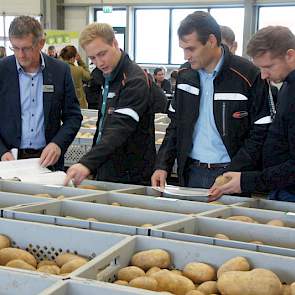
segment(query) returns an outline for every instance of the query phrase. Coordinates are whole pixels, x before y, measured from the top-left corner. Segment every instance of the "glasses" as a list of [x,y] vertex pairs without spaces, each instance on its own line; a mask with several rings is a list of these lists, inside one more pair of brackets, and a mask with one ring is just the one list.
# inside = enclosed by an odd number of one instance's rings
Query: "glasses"
[[29,47],[25,47],[19,48],[15,46],[9,46],[10,50],[11,50],[15,53],[18,53],[22,51],[24,54],[28,54],[28,53],[32,52],[32,51],[35,46],[36,45],[33,45]]

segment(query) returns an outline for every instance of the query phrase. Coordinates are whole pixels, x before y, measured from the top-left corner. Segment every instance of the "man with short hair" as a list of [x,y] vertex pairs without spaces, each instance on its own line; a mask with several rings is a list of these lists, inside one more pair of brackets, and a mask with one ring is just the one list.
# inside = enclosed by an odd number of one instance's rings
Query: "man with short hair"
[[253,58],[253,62],[260,68],[262,79],[268,79],[276,83],[284,82],[278,94],[278,103],[275,118],[269,129],[263,150],[263,171],[230,172],[223,174],[231,180],[226,184],[220,187],[213,186],[210,191],[211,196],[211,200],[217,199],[223,194],[260,191],[271,191],[269,198],[275,200],[295,202],[295,99],[295,36],[288,28],[280,26],[269,26],[258,31],[251,39],[247,47],[247,54]]
[[97,128],[92,149],[80,159],[79,163],[72,166],[68,169],[66,183],[72,178],[77,185],[90,174],[95,174],[98,180],[126,183],[141,184],[148,184],[153,170],[155,155],[154,124],[154,116],[148,81],[142,69],[130,59],[126,53],[120,50],[113,30],[110,25],[102,23],[93,23],[85,28],[82,32],[79,40],[81,47],[85,50],[87,55],[98,69],[97,78],[103,84],[103,91],[102,100],[99,105]]
[[177,157],[178,171],[181,185],[191,187],[208,188],[212,186],[216,177],[229,169],[234,171],[251,170],[260,162],[260,153],[271,118],[267,99],[268,89],[267,84],[261,80],[259,69],[246,59],[230,54],[227,47],[221,45],[221,37],[220,28],[216,21],[209,13],[198,11],[189,15],[182,21],[178,30],[179,43],[184,52],[184,57],[188,62],[182,66],[178,73],[175,95],[170,107],[171,122],[167,129],[164,140],[159,152],[155,171],[152,178],[152,185],[164,187],[167,175],[172,169],[175,159]]
[[165,73],[163,69],[161,68],[156,68],[154,71],[154,75],[155,83],[167,94],[172,94],[172,87],[170,82],[168,81],[170,80],[165,79]]
[[48,46],[47,52],[48,56],[55,58],[58,58],[55,46],[53,45],[49,45],[51,46]]
[[12,22],[9,29],[9,38],[14,55],[8,57],[0,61],[0,153],[1,161],[15,160],[11,150],[17,147],[19,159],[40,157],[40,164],[45,167],[49,166],[56,170],[63,170],[64,155],[68,147],[74,139],[80,127],[82,118],[79,105],[73,84],[69,67],[63,62],[50,58],[41,52],[45,42],[42,27],[36,19],[28,16],[18,16]]
[[228,46],[229,49],[231,53],[235,55],[237,49],[237,45],[238,45],[236,41],[235,40],[235,34],[233,30],[230,27],[226,26],[220,26],[221,32],[221,42],[227,46]]

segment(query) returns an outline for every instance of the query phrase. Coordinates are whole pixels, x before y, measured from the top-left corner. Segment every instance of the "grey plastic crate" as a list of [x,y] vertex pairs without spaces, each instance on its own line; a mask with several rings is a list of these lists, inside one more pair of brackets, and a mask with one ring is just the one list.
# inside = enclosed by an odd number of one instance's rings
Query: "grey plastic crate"
[[70,200],[77,200],[85,202],[90,202],[94,203],[111,205],[115,202],[120,204],[123,207],[139,208],[143,209],[161,211],[178,213],[185,214],[197,214],[218,208],[222,208],[223,206],[214,205],[209,203],[205,203],[188,201],[170,198],[158,197],[153,197],[137,195],[123,193],[119,191],[117,192],[110,192],[97,196],[88,196],[74,197]]
[[236,205],[240,206],[254,208],[266,210],[280,211],[288,213],[288,212],[292,212],[295,213],[295,203],[271,200],[270,200],[258,198],[254,199],[251,199],[251,201],[242,203]]
[[[257,209],[250,208],[246,208],[231,206],[232,207],[227,207],[210,211],[204,213],[200,213],[200,215],[215,218],[225,219],[231,216],[241,216],[241,215],[250,217],[259,223],[257,225],[265,227],[265,226],[270,227],[270,225],[265,224],[272,220],[276,219],[280,220],[284,222],[286,227],[292,230],[295,226],[295,218],[294,213],[287,213],[276,211]],[[230,221],[233,222],[241,222],[239,221]]]
[[105,233],[79,229],[43,224],[39,224],[30,222],[11,220],[2,218],[0,221],[0,234],[4,234],[10,238],[12,242],[12,247],[20,248],[29,251],[38,261],[44,259],[54,260],[60,253],[71,252],[91,259],[102,253],[126,238],[126,235]]
[[118,183],[101,181],[89,180],[85,180],[80,184],[83,185],[92,185],[96,187],[96,190],[103,191],[107,191],[131,189],[141,188],[142,186],[135,185],[129,184]]
[[118,245],[93,260],[88,264],[73,272],[73,277],[77,277],[94,280],[98,278],[100,281],[113,282],[116,278],[118,270],[129,265],[132,256],[136,253],[140,251],[152,249],[162,249],[166,250],[171,254],[172,260],[172,268],[183,269],[186,264],[192,262],[199,262],[208,263],[214,267],[217,268],[226,261],[237,256],[242,256],[249,260],[252,268],[266,268],[274,272],[278,275],[282,282],[290,283],[295,281],[295,258],[265,253],[260,253],[251,251],[194,243],[149,237],[138,236],[128,238]]
[[14,181],[8,181],[0,180],[0,191],[5,192],[21,194],[25,195],[48,194],[54,198],[62,195],[66,198],[77,196],[86,195],[90,195],[103,193],[102,191],[94,190],[80,189],[72,187],[67,187],[55,185],[46,185],[26,183]]
[[[12,207],[8,209],[3,209],[3,216],[7,218],[37,222],[59,225],[103,231],[107,231],[132,235],[139,234],[148,235],[150,228],[161,228],[161,226],[175,223],[188,216],[180,214],[148,210],[97,204],[68,200],[63,201],[54,201],[47,203],[25,206]],[[97,222],[85,220],[92,217],[100,221]],[[144,224],[151,224],[154,226],[148,227],[140,227]]]
[[95,282],[87,280],[71,279],[72,280],[57,283],[53,286],[40,293],[39,295],[99,295],[130,295],[134,294],[145,295],[152,295],[159,294],[158,292],[154,292],[136,288],[131,288],[97,281]]
[[[196,189],[190,188],[182,188],[182,189],[187,191],[191,194],[189,195],[173,195],[166,193],[162,193],[156,190],[151,187],[145,186],[147,187],[142,187],[134,189],[130,189],[122,190],[120,191],[122,192],[130,194],[142,195],[160,197],[160,196],[168,198],[175,198],[190,201],[204,202],[208,202],[208,191],[207,189],[195,188]],[[249,198],[239,197],[227,195],[223,195],[218,201],[219,201],[225,205],[230,205],[239,204],[247,201],[252,199]],[[192,195],[194,191],[195,193],[196,191],[196,196]]]
[[[280,228],[271,226],[266,229],[262,226],[256,224],[239,222],[233,225],[232,221],[224,220],[218,220],[217,223],[215,219],[207,217],[199,217],[199,216],[193,219],[188,219],[173,225],[164,226],[159,230],[151,230],[151,236],[177,240],[208,244],[236,248],[282,255],[295,257],[295,249],[294,236],[289,228]],[[223,234],[229,237],[230,240],[215,238],[215,234]],[[249,243],[252,241],[260,241],[264,243],[264,246],[256,243]]]
[[166,132],[166,130],[169,124],[165,123],[155,123],[155,131]]
[[52,285],[54,285],[58,280],[51,276],[41,274],[39,275],[23,271],[19,271],[15,269],[7,268],[0,268],[0,280],[1,288],[0,295],[14,295],[18,294],[27,295],[36,295],[38,294]]

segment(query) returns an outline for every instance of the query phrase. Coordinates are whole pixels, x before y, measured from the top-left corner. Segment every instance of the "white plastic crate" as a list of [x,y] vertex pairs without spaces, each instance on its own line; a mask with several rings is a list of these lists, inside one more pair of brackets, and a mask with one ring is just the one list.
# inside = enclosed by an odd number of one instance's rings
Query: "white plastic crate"
[[27,272],[21,271],[14,269],[4,268],[0,268],[0,280],[1,288],[0,295],[14,295],[18,294],[27,295],[36,295],[41,293],[45,289],[55,284],[59,280],[55,278],[41,273],[40,275],[34,274]]
[[[225,219],[231,216],[247,216],[252,218],[258,222],[257,226],[270,227],[270,225],[265,224],[272,220],[280,220],[284,222],[285,226],[289,228],[291,234],[295,227],[295,217],[294,213],[287,213],[276,211],[256,209],[231,206],[232,207],[227,207],[210,211],[204,213],[200,213],[201,216],[205,216],[213,218]],[[240,223],[240,221],[230,221],[234,224],[236,223]]]
[[[53,201],[49,203],[45,203],[33,205],[12,207],[8,209],[3,209],[3,216],[7,218],[37,222],[82,228],[100,231],[105,231],[114,232],[132,235],[139,234],[148,235],[150,228],[161,228],[161,226],[174,223],[189,217],[185,215],[180,214],[156,211],[98,204],[76,201],[67,200],[63,201]],[[99,221],[88,221],[87,218],[95,218]],[[153,224],[149,227],[142,227],[143,224]]]
[[0,180],[0,191],[3,192],[13,193],[27,195],[48,194],[54,198],[62,195],[66,198],[77,196],[86,195],[90,195],[104,193],[101,191],[95,190],[81,189],[72,187],[68,187],[55,185],[46,185],[38,184],[26,183],[15,181],[8,181]]
[[60,253],[72,253],[86,257],[91,259],[102,253],[126,238],[125,235],[105,233],[78,229],[44,224],[39,224],[30,222],[11,220],[2,218],[0,221],[0,234],[4,234],[10,238],[12,242],[12,247],[24,249],[31,253],[38,261],[45,259],[54,260]]
[[282,282],[287,283],[295,282],[295,258],[265,253],[260,253],[251,251],[194,243],[157,238],[140,236],[135,236],[128,238],[121,243],[89,263],[73,273],[73,277],[95,280],[98,279],[107,282],[113,282],[116,278],[118,270],[129,265],[132,256],[136,253],[140,251],[152,249],[162,249],[168,251],[172,258],[172,263],[171,267],[182,270],[187,263],[194,262],[199,262],[208,263],[217,269],[222,264],[226,261],[237,256],[241,256],[248,259],[252,268],[266,268],[276,273]]
[[102,181],[90,180],[86,180],[82,181],[81,185],[92,185],[96,187],[96,190],[103,191],[113,191],[129,189],[134,189],[142,187],[143,186],[128,184],[118,183]]
[[[159,230],[151,230],[151,236],[177,240],[208,244],[249,250],[295,257],[295,246],[293,233],[289,228],[283,227],[278,227],[270,226],[266,229],[256,224],[239,222],[233,225],[232,221],[226,220],[218,220],[218,222],[212,218],[198,216],[197,218],[185,220],[176,224],[164,226]],[[215,238],[215,234],[223,234],[229,237],[230,240]],[[260,241],[264,244],[250,243],[252,241]]]
[[120,204],[120,206],[124,207],[139,208],[143,209],[160,211],[177,213],[186,214],[198,214],[207,211],[222,207],[223,206],[214,205],[209,203],[205,203],[189,201],[182,200],[170,198],[158,197],[153,197],[137,195],[123,193],[119,191],[117,192],[110,192],[96,196],[88,196],[74,197],[70,200],[77,200],[85,202],[89,202],[101,204],[111,205],[115,202]]
[[[141,187],[141,188],[121,190],[121,192],[132,194],[150,196],[160,197],[161,196],[168,198],[173,198],[191,201],[204,202],[208,202],[208,191],[207,189],[195,188],[189,188],[181,187],[181,191],[185,192],[185,194],[181,195],[180,193],[176,195],[175,194],[163,193],[156,190],[151,187],[145,186],[147,187]],[[249,198],[239,197],[227,195],[223,195],[218,201],[219,201],[225,205],[230,205],[239,204],[247,201],[252,199]]]

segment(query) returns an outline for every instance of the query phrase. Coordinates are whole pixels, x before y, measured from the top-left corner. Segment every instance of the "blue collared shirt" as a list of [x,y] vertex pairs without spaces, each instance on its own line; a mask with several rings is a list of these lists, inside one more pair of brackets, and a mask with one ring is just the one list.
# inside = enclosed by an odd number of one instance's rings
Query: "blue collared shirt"
[[40,54],[41,58],[41,63],[40,67],[36,73],[26,73],[22,67],[16,59],[16,64],[19,77],[20,98],[21,106],[21,128],[22,128],[20,148],[24,149],[27,148],[38,149],[42,148],[46,145],[45,134],[44,122],[43,99],[43,77],[42,72],[45,67],[45,63],[42,54]]
[[198,70],[200,77],[201,92],[199,112],[199,116],[194,128],[193,137],[193,147],[190,153],[190,157],[204,163],[227,163],[231,161],[225,146],[224,145],[216,126],[213,111],[214,90],[214,86],[213,82],[221,67],[224,61],[224,52],[221,57],[213,72],[208,74],[204,69]]

